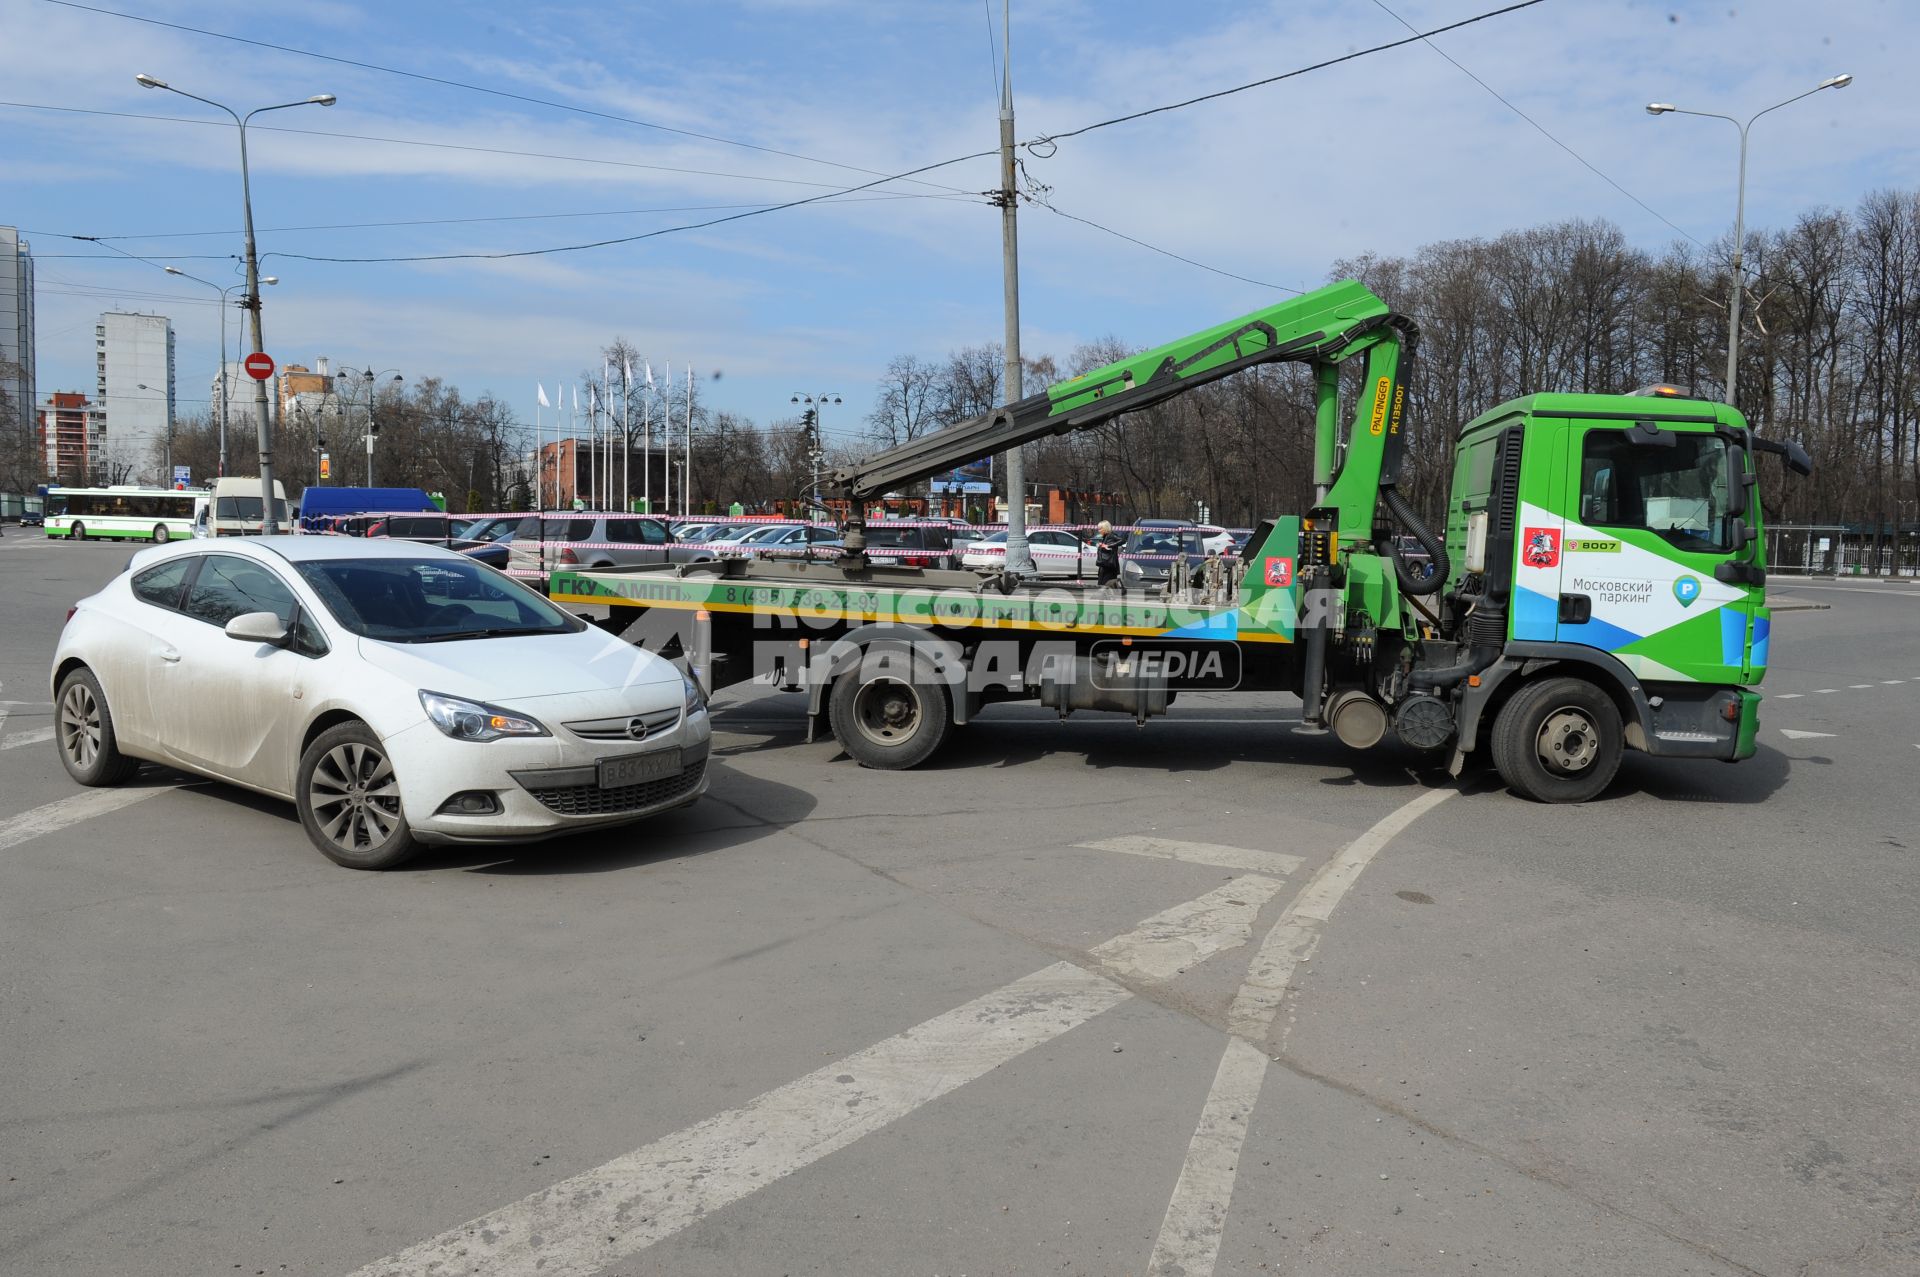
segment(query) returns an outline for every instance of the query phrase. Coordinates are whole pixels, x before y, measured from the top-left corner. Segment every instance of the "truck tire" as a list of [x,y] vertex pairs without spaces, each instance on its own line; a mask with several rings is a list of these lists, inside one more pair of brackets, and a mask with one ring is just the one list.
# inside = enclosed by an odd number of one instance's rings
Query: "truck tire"
[[1580,803],[1596,797],[1612,781],[1618,769],[1624,747],[1621,717],[1611,698],[1594,684],[1578,678],[1563,677],[1543,680],[1520,689],[1500,710],[1492,732],[1493,760],[1501,777],[1518,796],[1542,803]]
[[952,733],[951,709],[946,688],[938,683],[916,679],[904,680],[887,673],[867,670],[863,665],[846,672],[836,680],[828,701],[831,730],[848,754],[863,767],[884,770],[908,770],[927,760]]

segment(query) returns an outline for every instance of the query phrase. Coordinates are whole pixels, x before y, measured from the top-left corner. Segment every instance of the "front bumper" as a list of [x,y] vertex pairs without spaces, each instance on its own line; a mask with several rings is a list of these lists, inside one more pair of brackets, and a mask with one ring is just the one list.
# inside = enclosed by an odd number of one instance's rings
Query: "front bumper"
[[[425,843],[516,843],[624,824],[692,803],[707,791],[711,728],[705,710],[682,717],[671,731],[662,732],[637,745],[577,739],[555,726],[555,737],[473,743],[450,741],[429,724],[390,739],[408,824],[415,836]],[[679,748],[683,765],[678,774],[634,785],[602,790],[597,785],[597,760]],[[483,815],[440,810],[454,795],[474,791],[491,793],[499,810]]]

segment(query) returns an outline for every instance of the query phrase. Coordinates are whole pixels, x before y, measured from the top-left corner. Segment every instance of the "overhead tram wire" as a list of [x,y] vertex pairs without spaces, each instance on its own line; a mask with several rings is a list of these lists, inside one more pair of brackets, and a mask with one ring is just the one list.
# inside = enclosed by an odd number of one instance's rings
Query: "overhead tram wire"
[[[58,6],[319,60],[600,119],[873,176],[880,176],[875,170],[721,136],[597,110],[510,91],[352,59],[77,2],[73,0],[43,0]],[[916,182],[954,193],[970,194],[940,183]]]
[[[668,227],[630,236],[613,237],[596,241],[534,249],[434,254],[398,255],[374,257],[348,257],[278,252],[268,255],[297,260],[342,264],[371,264],[458,260],[501,260],[552,255],[639,242],[678,233],[707,228],[822,202],[953,165],[997,155],[997,149],[975,152],[893,174],[879,176],[871,181],[829,192],[735,213],[722,217]],[[1044,135],[1021,145],[1031,153],[1040,145],[1052,146],[1061,140],[1153,115],[1173,111],[1307,74],[1311,72],[1405,46],[1412,43],[1535,6],[1544,0],[1518,0],[1518,2],[1399,40],[1388,42],[1305,66],[1270,77],[1176,102],[1098,121],[1069,131]],[[1132,239],[1096,223],[1063,214],[1111,234]],[[1180,256],[1138,240],[1133,242],[1171,257]],[[44,1],[82,9],[92,8],[67,0]],[[1182,259],[1200,268],[1222,274],[1230,274],[1188,259]],[[1234,277],[1266,287],[1283,287],[1241,277]],[[165,26],[176,25],[149,19],[135,19]],[[307,130],[281,129],[286,132],[311,132]],[[457,147],[453,149],[489,149]],[[348,62],[345,58],[329,60]],[[96,112],[100,114],[121,114],[109,112]],[[265,45],[277,49],[281,46]]]
[[[1711,250],[1693,235],[1659,212],[1579,153],[1480,77],[1431,41],[1425,34],[1420,37],[1434,52],[1451,64],[1512,112],[1586,168],[1660,222],[1703,249]],[[1371,0],[1375,5],[1410,32],[1418,29],[1381,0]]]
[[1241,282],[1298,295],[1303,294],[1305,289],[1261,280],[1238,274],[1182,255],[1080,216],[1064,211],[1045,201],[1032,200],[1041,207],[1061,217],[1081,224],[1150,251],[1208,272]]
[[1176,102],[1124,114],[1065,131],[1041,135],[1021,145],[1031,153],[1034,147],[1048,145],[1119,124],[1181,109],[1280,82],[1410,44],[1535,6],[1545,0],[1518,0],[1518,2],[1402,39],[1354,51],[1272,76]]
[[[260,124],[249,125],[250,131],[324,137],[471,153],[541,159],[738,180],[841,190],[831,183],[760,175],[733,173],[597,157],[569,155],[475,145]],[[218,120],[7,101],[0,100],[0,107],[225,128],[230,126]],[[970,197],[977,193],[948,187],[955,195],[891,192],[903,198],[952,198],[956,195]]]

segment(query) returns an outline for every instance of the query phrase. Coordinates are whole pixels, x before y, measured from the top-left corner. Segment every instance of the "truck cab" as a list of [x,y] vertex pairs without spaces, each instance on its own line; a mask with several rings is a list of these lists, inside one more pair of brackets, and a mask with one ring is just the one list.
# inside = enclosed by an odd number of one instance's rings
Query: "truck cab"
[[[1523,685],[1548,674],[1581,678],[1604,692],[1620,715],[1626,746],[1655,754],[1735,760],[1752,755],[1770,635],[1754,437],[1737,410],[1663,387],[1628,395],[1539,394],[1507,402],[1467,424],[1457,441],[1446,537],[1453,570],[1447,597],[1478,644],[1490,641],[1489,622],[1498,627],[1500,656],[1477,675],[1461,701],[1461,741],[1471,749],[1477,724],[1491,723]],[[1575,706],[1560,725],[1578,736],[1583,729]]]

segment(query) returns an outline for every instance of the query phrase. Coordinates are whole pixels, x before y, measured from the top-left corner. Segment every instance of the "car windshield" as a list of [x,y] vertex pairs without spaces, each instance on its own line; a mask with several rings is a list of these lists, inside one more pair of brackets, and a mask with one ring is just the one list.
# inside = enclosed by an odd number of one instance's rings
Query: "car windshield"
[[313,559],[295,565],[341,626],[362,637],[397,642],[429,642],[574,632],[584,627],[537,594],[481,564],[468,559],[384,559]]

